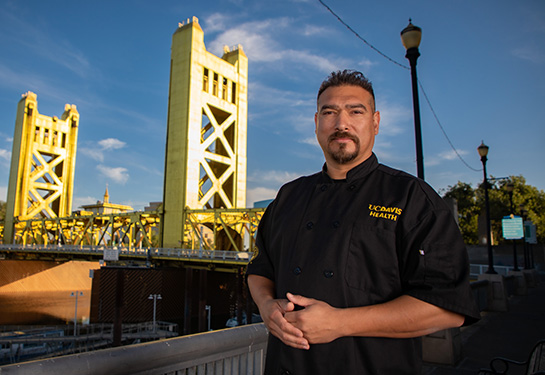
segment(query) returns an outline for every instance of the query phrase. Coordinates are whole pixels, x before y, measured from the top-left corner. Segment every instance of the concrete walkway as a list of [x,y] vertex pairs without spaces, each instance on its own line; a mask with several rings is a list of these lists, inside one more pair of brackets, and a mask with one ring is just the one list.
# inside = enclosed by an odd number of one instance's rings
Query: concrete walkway
[[[510,307],[508,312],[481,312],[482,320],[468,328],[462,328],[462,359],[454,366],[425,364],[423,372],[424,375],[454,375],[478,374],[479,368],[489,368],[489,363],[492,358],[500,356],[520,361],[526,361],[535,343],[541,339],[545,339],[545,275],[541,273],[538,287],[528,288],[528,294],[524,296],[512,296],[509,301]],[[525,373],[518,366],[510,367],[509,374],[521,374]]]

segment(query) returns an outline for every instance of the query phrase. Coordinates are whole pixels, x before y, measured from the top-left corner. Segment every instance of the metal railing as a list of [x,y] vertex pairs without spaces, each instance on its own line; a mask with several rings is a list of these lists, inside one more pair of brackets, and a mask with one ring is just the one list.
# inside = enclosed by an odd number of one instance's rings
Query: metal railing
[[[488,265],[482,264],[470,264],[470,275],[471,277],[475,277],[486,272],[488,269]],[[509,271],[513,270],[513,266],[502,266],[494,265],[494,269],[497,273],[501,275],[506,276],[508,275]]]
[[250,260],[252,256],[252,252],[242,251],[212,250],[200,249],[166,248],[141,248],[118,246],[106,246],[100,245],[96,246],[86,245],[42,245],[4,244],[0,244],[0,251],[40,252],[47,253],[64,254],[87,255],[104,255],[106,260],[109,257],[120,257],[145,259],[154,258],[174,260],[205,261],[210,261],[216,263],[224,263],[246,265]]
[[233,328],[140,344],[96,351],[4,366],[0,366],[0,375],[59,375],[96,375],[140,375],[193,374],[197,375],[212,374],[220,375],[231,374],[262,375],[264,368],[268,332],[263,323]]

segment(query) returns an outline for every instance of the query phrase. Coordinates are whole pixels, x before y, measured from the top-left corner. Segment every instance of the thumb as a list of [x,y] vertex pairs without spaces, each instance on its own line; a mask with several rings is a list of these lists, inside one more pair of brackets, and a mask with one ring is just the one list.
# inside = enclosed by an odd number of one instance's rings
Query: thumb
[[289,301],[297,305],[304,307],[309,306],[315,300],[299,295],[295,295],[291,293],[288,292],[286,295]]

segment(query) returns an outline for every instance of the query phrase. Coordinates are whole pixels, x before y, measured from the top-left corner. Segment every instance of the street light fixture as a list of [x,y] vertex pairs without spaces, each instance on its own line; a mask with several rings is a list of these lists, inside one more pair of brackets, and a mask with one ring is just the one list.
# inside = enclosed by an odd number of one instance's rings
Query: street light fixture
[[77,316],[78,298],[79,296],[83,296],[83,292],[79,291],[74,291],[76,292],[71,292],[71,297],[75,297],[75,306],[74,325],[74,336],[77,336]]
[[489,148],[483,141],[477,149],[480,156],[483,167],[483,171],[484,179],[483,181],[485,193],[486,226],[487,230],[486,234],[487,236],[488,258],[489,263],[488,266],[487,274],[496,274],[493,264],[493,255],[491,239],[491,233],[490,212],[488,190],[488,181],[486,169],[487,156]]
[[150,294],[148,298],[149,300],[153,300],[153,331],[154,333],[157,332],[156,321],[156,310],[157,300],[161,300],[162,298],[161,294]]
[[418,48],[420,44],[422,33],[421,28],[413,25],[410,18],[409,21],[409,25],[401,31],[401,36],[402,42],[406,50],[406,58],[410,61],[412,83],[413,105],[416,150],[417,170],[417,176],[424,181],[424,169],[422,143],[421,122],[420,115],[418,91],[418,82],[416,68],[417,60],[420,55]]

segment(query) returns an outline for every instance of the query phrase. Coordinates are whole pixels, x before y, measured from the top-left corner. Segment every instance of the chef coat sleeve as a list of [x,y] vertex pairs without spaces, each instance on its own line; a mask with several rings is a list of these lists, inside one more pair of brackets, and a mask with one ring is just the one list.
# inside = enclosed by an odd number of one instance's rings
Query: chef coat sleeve
[[402,283],[406,294],[448,310],[465,316],[465,325],[473,323],[481,317],[476,305],[476,301],[470,286],[469,275],[469,263],[467,251],[460,232],[449,208],[437,208],[430,212],[412,228],[408,230],[403,240],[403,246],[405,250],[405,264],[402,275]]

